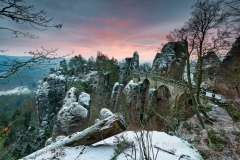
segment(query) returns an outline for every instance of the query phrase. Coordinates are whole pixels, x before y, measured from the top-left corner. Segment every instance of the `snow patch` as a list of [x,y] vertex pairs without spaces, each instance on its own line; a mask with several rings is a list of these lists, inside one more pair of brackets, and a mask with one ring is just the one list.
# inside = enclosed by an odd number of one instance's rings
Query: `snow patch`
[[132,89],[134,87],[138,85],[138,84],[133,82],[133,80],[130,80],[128,84],[126,86],[123,91],[125,95],[129,95],[128,94]]
[[78,100],[79,104],[88,109],[89,108],[90,96],[90,95],[84,92],[82,92],[79,96]]
[[82,106],[77,103],[78,102],[73,102],[69,108],[70,108],[70,113],[72,113],[68,116],[72,115],[75,116],[79,116],[83,118],[87,118],[88,112],[88,110]]
[[15,94],[18,95],[25,94],[29,94],[32,92],[25,86],[19,86],[21,87],[17,87],[11,90],[4,91],[0,91],[0,96],[5,95],[11,95]]
[[77,100],[76,96],[75,95],[76,88],[74,87],[70,88],[70,89],[67,93],[64,99],[63,103],[63,107],[71,105],[72,102],[76,102]]
[[104,108],[102,109],[101,109],[99,117],[101,121],[102,120],[107,118],[114,115],[113,114],[113,113],[109,110],[105,108]]
[[[113,158],[115,154],[114,148],[121,144],[122,137],[124,137],[124,140],[128,142],[131,146],[125,148],[124,152],[117,155],[116,159],[121,160],[126,160],[126,157],[132,159],[128,155],[132,156],[136,159],[140,159],[140,152],[141,148],[139,146],[139,142],[137,139],[143,135],[144,142],[147,148],[151,148],[149,153],[152,160],[153,158],[153,154],[156,158],[156,160],[201,160],[203,159],[200,155],[195,148],[193,148],[190,144],[183,140],[174,136],[171,136],[163,132],[152,131],[150,132],[143,131],[137,132],[131,131],[127,131],[106,139],[96,143],[90,146],[63,147],[56,149],[53,153],[50,149],[42,153],[41,155],[34,158],[35,160],[50,159],[54,156],[60,160],[67,160],[71,159],[80,160],[108,160]],[[146,140],[151,137],[152,142],[150,143]],[[119,138],[120,142],[116,143]],[[61,141],[68,140],[66,138]],[[136,157],[134,156],[136,151]]]

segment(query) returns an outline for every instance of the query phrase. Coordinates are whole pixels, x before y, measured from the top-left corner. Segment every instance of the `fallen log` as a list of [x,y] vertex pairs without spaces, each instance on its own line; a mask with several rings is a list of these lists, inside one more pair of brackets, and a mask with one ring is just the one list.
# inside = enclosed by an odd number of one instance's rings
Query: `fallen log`
[[63,139],[47,146],[21,159],[24,160],[29,159],[33,159],[42,154],[48,151],[51,151],[60,147],[67,146],[89,145],[93,144],[109,137],[113,136],[126,130],[126,127],[124,123],[118,115],[113,115],[103,120],[84,130],[83,131],[74,133]]

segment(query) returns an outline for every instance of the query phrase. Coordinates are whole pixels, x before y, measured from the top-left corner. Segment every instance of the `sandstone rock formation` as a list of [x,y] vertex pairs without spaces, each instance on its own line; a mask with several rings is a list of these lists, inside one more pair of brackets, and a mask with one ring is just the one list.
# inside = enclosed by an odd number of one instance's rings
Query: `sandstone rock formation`
[[124,86],[123,84],[119,84],[119,82],[116,82],[113,87],[111,97],[111,103],[114,109],[114,112],[118,111],[119,107],[119,104],[118,103],[120,99],[119,99],[121,95],[122,91],[122,90]]
[[240,37],[238,37],[235,42],[232,46],[231,50],[228,52],[222,63],[222,65],[226,68],[230,68],[234,70],[239,70],[240,68],[240,64],[239,66],[240,60]]
[[139,68],[139,56],[137,51],[135,51],[133,55],[133,57],[129,58],[129,57],[124,59],[121,63],[119,67],[119,83],[124,84],[124,85],[127,84],[130,76],[130,71],[133,70],[138,70]]
[[157,53],[154,59],[151,73],[154,74],[162,75],[163,76],[167,76],[172,78],[181,80],[183,77],[184,69],[186,61],[186,57],[185,55],[187,47],[187,42],[185,41],[181,41],[179,42],[170,42],[163,46],[161,53]]
[[99,117],[100,121],[101,120],[105,119],[113,115],[113,113],[109,110],[105,108],[101,109]]
[[49,75],[43,78],[42,83],[39,87],[36,93],[36,105],[38,117],[38,121],[41,128],[40,131],[40,137],[44,136],[45,129],[49,123],[53,121],[53,118],[55,114],[59,111],[64,95],[66,91],[66,86],[65,86],[67,81],[64,75],[56,74],[49,74]]
[[217,85],[215,87],[218,92],[229,98],[233,98],[232,99],[240,97],[240,53],[240,37],[238,38],[237,38],[231,49],[224,58],[220,66],[219,72],[219,76],[215,84]]
[[76,132],[84,130],[87,126],[87,122],[89,115],[89,110],[88,112],[89,107],[90,95],[86,93],[83,92],[79,95],[78,102],[75,94],[76,90],[76,88],[72,87],[67,93],[65,98],[64,99],[64,103],[56,118],[53,130],[53,138],[58,137],[56,136],[62,135],[66,136]]
[[[216,81],[216,79],[219,75],[218,69],[219,71],[219,66],[221,62],[219,58],[216,54],[216,53],[212,51],[213,52],[209,52],[202,57],[203,63],[203,75],[202,79],[204,83],[203,82],[202,87],[209,89],[214,89]],[[196,76],[194,76],[194,79],[196,83]]]
[[99,75],[97,71],[91,71],[91,72],[86,75],[85,75],[81,78],[82,84],[84,88],[85,91],[88,92],[88,93],[93,91],[97,88],[99,80]]

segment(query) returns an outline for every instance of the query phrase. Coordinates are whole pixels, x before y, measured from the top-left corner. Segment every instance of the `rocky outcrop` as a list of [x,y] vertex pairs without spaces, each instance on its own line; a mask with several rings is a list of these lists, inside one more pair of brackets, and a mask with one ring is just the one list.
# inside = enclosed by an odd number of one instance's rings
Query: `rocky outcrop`
[[119,84],[119,82],[116,82],[113,87],[111,97],[111,103],[114,108],[114,112],[119,111],[119,100],[121,100],[121,98],[120,98],[122,94],[122,90],[124,86],[123,84]]
[[151,73],[154,74],[162,75],[163,76],[167,76],[176,79],[183,79],[184,67],[185,67],[186,59],[186,55],[185,55],[187,47],[187,42],[185,41],[181,41],[179,42],[170,42],[163,46],[161,53],[157,53],[154,59]]
[[[215,87],[216,79],[219,75],[218,69],[219,71],[219,66],[221,62],[219,58],[216,53],[212,51],[213,52],[209,52],[202,57],[203,63],[203,68],[202,66],[203,72],[203,74],[202,79],[204,83],[202,83],[202,87],[204,88],[211,89],[211,90]],[[194,81],[196,82],[197,81],[196,74],[194,77]],[[196,66],[195,68],[197,68]]]
[[101,109],[99,116],[99,119],[102,120],[107,118],[113,115],[113,113],[109,110],[105,108]]
[[135,51],[133,55],[133,57],[129,58],[130,57],[123,59],[119,67],[119,80],[118,82],[125,85],[128,81],[131,73],[129,72],[132,70],[138,70],[139,68],[139,56],[137,51]]
[[231,50],[229,51],[223,60],[222,65],[226,68],[232,68],[230,69],[235,70],[240,69],[240,64],[239,66],[240,60],[240,37],[238,37],[235,42],[232,46]]
[[104,82],[104,89],[107,91],[109,88],[110,77],[110,73],[108,72],[107,72],[103,74]]
[[88,93],[92,92],[93,91],[97,88],[99,80],[99,75],[97,71],[91,71],[91,72],[86,75],[85,75],[81,78],[82,84],[84,88],[84,90]]
[[215,87],[217,91],[226,97],[233,99],[238,98],[240,97],[240,53],[240,37],[238,38],[237,38],[231,49],[224,58],[219,68],[219,75],[216,80]]
[[203,63],[203,68],[208,68],[208,66],[220,65],[218,64],[220,64],[220,60],[216,53],[214,51],[210,51],[212,52],[209,52],[202,57]]
[[127,105],[129,105],[133,99],[133,101],[134,101],[138,100],[136,99],[138,92],[139,94],[139,86],[138,84],[133,82],[133,80],[129,81],[129,82],[124,89],[123,92],[125,96]]
[[84,92],[83,92],[79,95],[78,99],[78,103],[84,107],[84,108],[89,109],[90,97],[90,95]]
[[196,115],[189,119],[185,123],[178,131],[182,139],[186,140],[191,143],[199,150],[205,160],[220,159],[239,159],[240,157],[239,147],[240,131],[240,126],[239,122],[234,122],[226,110],[214,104],[207,104],[212,109],[207,114],[214,120],[212,124],[208,124],[208,129],[202,129],[199,121]]
[[49,75],[43,78],[42,83],[39,87],[36,93],[36,105],[38,116],[38,120],[39,124],[42,129],[42,133],[41,133],[43,136],[45,130],[44,129],[49,123],[53,121],[53,119],[54,115],[58,112],[60,107],[61,107],[62,100],[66,91],[66,86],[65,86],[67,81],[65,77],[63,75],[57,74],[49,74]]
[[77,103],[77,98],[75,94],[76,90],[76,88],[72,87],[67,93],[65,98],[64,99],[64,103],[56,118],[53,130],[53,141],[56,136],[62,135],[66,136],[79,131],[81,131],[87,127],[87,122],[89,115],[89,107],[90,95],[86,93],[82,92],[79,96],[78,101]]

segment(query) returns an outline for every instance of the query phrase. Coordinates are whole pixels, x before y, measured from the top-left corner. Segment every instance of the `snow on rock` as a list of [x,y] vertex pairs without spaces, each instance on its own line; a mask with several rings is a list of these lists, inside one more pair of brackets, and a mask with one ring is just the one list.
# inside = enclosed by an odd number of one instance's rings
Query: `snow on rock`
[[86,90],[89,91],[87,90],[91,91],[96,89],[98,85],[99,79],[99,75],[97,71],[92,71],[88,74],[83,76],[82,81],[83,86],[85,87],[85,92]]
[[74,87],[70,88],[70,89],[67,93],[65,97],[63,102],[63,106],[69,106],[72,102],[76,102],[77,100],[77,99],[75,95],[76,88]]
[[88,111],[88,110],[81,105],[80,104],[84,102],[85,106],[88,104],[89,107],[89,103],[90,97],[87,93],[82,92],[81,97],[83,98],[79,98],[82,100],[81,103],[77,102],[77,99],[75,95],[76,88],[72,87],[67,93],[64,99],[63,107],[61,109],[57,115],[53,130],[53,136],[55,137],[61,135],[68,135],[81,130],[85,129],[87,123]]
[[86,123],[88,114],[88,110],[82,106],[77,103],[79,102],[73,102],[68,106],[63,106],[63,107],[59,112],[56,119],[53,131],[53,135],[55,136],[60,135],[68,135],[78,131],[80,131],[86,128]]
[[168,74],[171,78],[178,79],[182,79],[182,75],[184,71],[184,68],[186,60],[185,49],[187,47],[187,43],[184,39],[183,41],[175,42],[170,42],[164,45],[161,51],[161,53],[157,53],[155,57],[153,62],[152,69],[151,73],[154,74],[163,75]]
[[[44,138],[45,129],[46,129],[50,126],[47,124],[50,124],[59,110],[63,102],[64,96],[66,92],[66,81],[67,83],[65,76],[60,74],[50,74],[42,78],[41,84],[40,84],[36,93],[36,106],[38,118],[38,121],[40,125],[39,136],[40,137]],[[57,104],[53,99],[59,99]]]
[[78,102],[78,103],[87,109],[89,108],[90,96],[90,95],[84,92],[83,92],[79,95]]
[[126,97],[126,102],[129,104],[131,102],[133,95],[133,94],[138,92],[138,84],[133,82],[133,80],[129,81],[129,82],[124,89],[123,92]]
[[113,113],[109,110],[105,108],[101,109],[99,117],[101,121],[102,120],[105,119],[113,115]]
[[99,119],[95,119],[94,124],[98,123],[98,122],[102,120]]
[[117,93],[120,85],[119,82],[116,82],[113,87],[111,97],[111,99],[113,99]]
[[65,83],[67,81],[65,76],[61,74],[62,75],[57,74],[59,75],[55,74],[49,74],[47,77],[47,81],[52,81],[53,80],[57,82],[58,83],[62,83],[60,82]]
[[11,90],[4,91],[0,91],[0,96],[5,95],[9,95],[18,94],[16,95],[25,94],[29,94],[32,92],[25,86],[19,86],[21,87],[17,87]]
[[86,75],[84,75],[83,79],[86,81],[90,81],[90,79],[98,74],[98,71],[92,71],[88,74]]
[[119,98],[121,94],[122,88],[123,90],[124,85],[119,83],[120,82],[116,82],[113,87],[111,97],[111,101],[113,108],[114,106],[114,111],[120,110],[119,109],[120,106],[118,105],[119,99],[121,102],[121,98],[120,100]]
[[78,116],[83,118],[87,118],[88,110],[82,106],[75,102],[74,101],[70,107],[70,110],[71,116]]
[[[113,115],[103,120],[84,130],[80,132],[76,132],[62,139],[43,148],[23,158],[24,159],[36,159],[39,155],[41,158],[42,154],[44,158],[47,158],[45,154],[49,151],[53,153],[56,150],[61,147],[68,146],[73,146],[86,145],[90,145],[112,136],[120,133],[126,130],[126,128],[124,124],[120,121],[118,116],[117,115]],[[72,158],[68,157],[66,158],[70,159]],[[60,156],[62,155],[57,155]]]
[[[151,149],[151,152],[146,152],[153,160],[153,156],[156,157],[156,160],[201,160],[203,159],[197,151],[197,150],[185,141],[181,140],[181,139],[174,136],[171,136],[165,133],[161,132],[154,131],[148,132],[144,131],[136,132],[131,131],[127,131],[106,139],[89,146],[64,147],[58,148],[53,151],[50,149],[44,152],[40,155],[35,157],[34,160],[38,160],[56,158],[60,160],[68,160],[72,159],[79,160],[107,160],[112,159],[115,155],[117,160],[122,160],[131,159],[130,155],[135,159],[141,159],[141,152],[139,152],[143,149],[139,147],[139,142],[141,145],[141,142],[137,140],[141,135],[144,135],[144,141],[143,141],[147,148]],[[117,153],[115,151],[119,146],[123,146],[123,141],[126,145],[123,152]],[[151,138],[152,142],[147,142],[147,135]],[[67,138],[63,139],[67,141]]]

